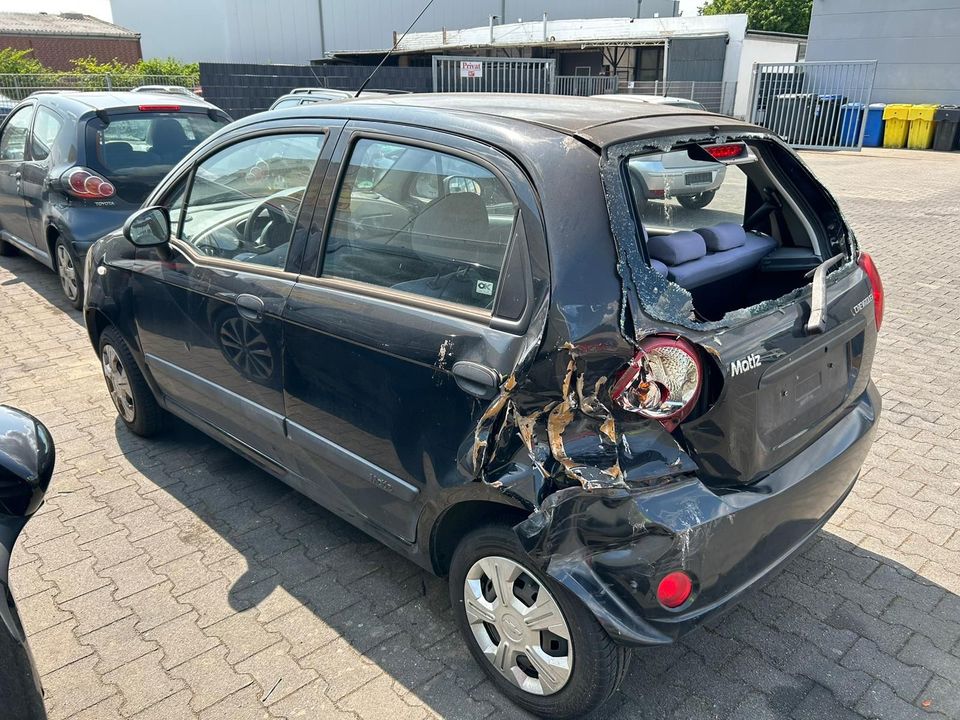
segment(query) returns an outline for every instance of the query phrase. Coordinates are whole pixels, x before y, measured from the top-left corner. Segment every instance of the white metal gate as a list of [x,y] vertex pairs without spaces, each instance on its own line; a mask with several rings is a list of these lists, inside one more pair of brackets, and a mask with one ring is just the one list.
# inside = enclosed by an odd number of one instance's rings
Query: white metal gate
[[501,92],[524,93],[553,93],[555,89],[555,59],[545,59],[451,56],[450,56],[432,56],[433,92]]
[[772,131],[796,148],[813,149],[861,149],[877,65],[876,61],[852,62],[756,63],[753,69],[750,120]]

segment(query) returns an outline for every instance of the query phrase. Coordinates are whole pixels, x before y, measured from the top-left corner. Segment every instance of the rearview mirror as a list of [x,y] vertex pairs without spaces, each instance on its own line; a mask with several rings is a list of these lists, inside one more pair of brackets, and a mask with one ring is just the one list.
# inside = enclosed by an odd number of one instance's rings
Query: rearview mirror
[[37,419],[19,410],[0,405],[0,515],[25,518],[33,514],[38,508],[49,485],[55,462],[54,444],[46,427]]
[[170,221],[168,209],[160,206],[156,206],[140,210],[128,218],[123,227],[123,233],[126,239],[137,247],[150,247],[164,245],[170,241]]

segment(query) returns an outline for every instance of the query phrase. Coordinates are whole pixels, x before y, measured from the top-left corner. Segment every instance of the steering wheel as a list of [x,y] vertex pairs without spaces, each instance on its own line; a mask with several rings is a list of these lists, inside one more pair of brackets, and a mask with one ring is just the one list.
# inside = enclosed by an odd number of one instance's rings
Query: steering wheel
[[[301,198],[304,188],[298,187],[293,189],[287,189],[273,194],[264,199],[250,214],[243,230],[242,247],[246,248],[260,245],[259,240],[265,235],[268,228],[275,222],[293,225],[301,202]],[[255,238],[255,228],[257,218],[265,212],[268,214],[268,220]]]

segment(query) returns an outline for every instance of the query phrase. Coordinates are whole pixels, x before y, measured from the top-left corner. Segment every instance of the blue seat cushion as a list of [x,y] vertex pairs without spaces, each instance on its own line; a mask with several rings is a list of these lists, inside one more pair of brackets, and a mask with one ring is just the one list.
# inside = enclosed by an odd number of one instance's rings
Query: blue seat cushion
[[702,237],[694,231],[679,231],[668,235],[650,237],[647,241],[647,247],[651,258],[658,260],[669,266],[675,266],[702,258],[706,253],[706,246]]
[[662,276],[667,277],[668,275],[668,268],[664,263],[660,261],[655,259],[651,259],[650,264],[652,268]]
[[711,252],[721,252],[744,246],[746,242],[746,234],[742,226],[734,223],[720,223],[716,225],[697,229],[694,231],[703,237],[707,250]]
[[693,289],[756,267],[762,258],[777,247],[777,242],[772,238],[746,232],[743,245],[725,251],[710,253],[700,258],[669,267],[669,279],[687,289]]

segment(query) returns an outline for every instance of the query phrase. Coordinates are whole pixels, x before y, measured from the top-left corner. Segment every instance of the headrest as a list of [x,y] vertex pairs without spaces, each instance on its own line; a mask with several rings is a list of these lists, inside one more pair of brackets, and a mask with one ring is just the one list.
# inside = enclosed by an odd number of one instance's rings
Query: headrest
[[650,264],[652,269],[661,275],[665,277],[668,275],[668,269],[666,265],[662,262],[655,259],[651,259]]
[[670,235],[650,237],[647,242],[648,251],[651,257],[664,263],[668,266],[674,266],[703,257],[706,253],[706,247],[703,237],[693,231],[679,231]]
[[742,226],[735,223],[722,223],[709,227],[700,228],[695,231],[704,239],[707,249],[713,252],[720,252],[743,246],[746,241],[746,234]]

